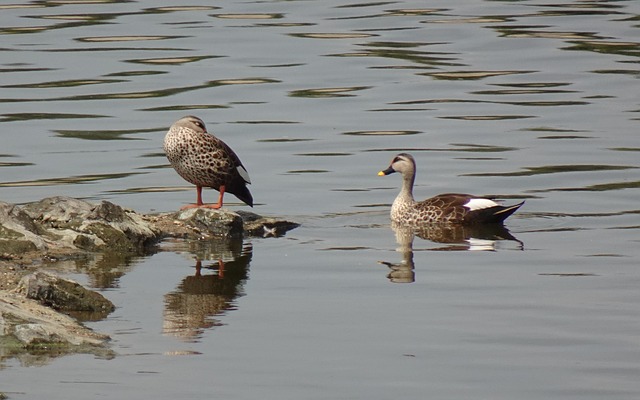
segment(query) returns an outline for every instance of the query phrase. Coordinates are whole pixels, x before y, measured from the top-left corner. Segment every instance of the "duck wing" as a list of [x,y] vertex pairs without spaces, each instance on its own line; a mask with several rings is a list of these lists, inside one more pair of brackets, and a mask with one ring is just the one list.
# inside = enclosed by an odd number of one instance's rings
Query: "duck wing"
[[467,194],[453,193],[447,193],[438,195],[423,201],[416,204],[416,209],[428,215],[430,220],[440,222],[466,224],[489,223],[502,223],[505,219],[516,211],[524,202],[514,205],[508,206],[504,206],[492,200]]
[[253,208],[253,199],[247,185],[251,183],[248,172],[235,152],[224,142],[218,139],[226,154],[231,165],[230,171],[230,175],[225,187],[226,191],[235,195],[239,199]]

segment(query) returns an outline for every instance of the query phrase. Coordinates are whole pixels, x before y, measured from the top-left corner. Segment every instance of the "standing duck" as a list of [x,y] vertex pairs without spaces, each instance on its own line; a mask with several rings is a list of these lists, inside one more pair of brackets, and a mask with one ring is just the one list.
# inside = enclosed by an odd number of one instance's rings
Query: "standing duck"
[[[248,173],[237,155],[226,143],[207,132],[204,122],[200,118],[193,116],[185,116],[177,121],[171,126],[164,139],[164,150],[169,161],[178,174],[187,181],[195,185],[197,192],[197,203],[182,207],[182,209],[201,207],[216,209],[222,208],[224,192],[231,193],[248,205],[253,207],[253,198],[246,185],[251,183]],[[220,191],[217,204],[204,204],[202,200],[202,187],[210,187]]]
[[390,216],[393,222],[408,225],[417,225],[427,223],[444,223],[468,225],[482,223],[501,223],[518,209],[524,202],[509,206],[503,206],[492,200],[465,194],[457,194],[453,193],[441,194],[420,202],[415,201],[412,193],[416,174],[416,164],[412,155],[405,153],[401,153],[395,156],[388,168],[378,173],[379,177],[398,172],[402,174],[403,180],[402,189],[392,204]]

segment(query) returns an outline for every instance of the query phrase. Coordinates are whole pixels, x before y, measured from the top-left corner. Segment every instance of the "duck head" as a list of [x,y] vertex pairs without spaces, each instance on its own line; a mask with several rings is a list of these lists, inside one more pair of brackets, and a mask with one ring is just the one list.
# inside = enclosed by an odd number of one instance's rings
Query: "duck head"
[[414,157],[407,153],[400,153],[394,157],[390,165],[387,169],[378,172],[378,176],[385,176],[397,172],[401,173],[404,176],[410,176],[415,174],[416,167]]
[[179,128],[187,128],[199,133],[205,133],[207,132],[205,124],[201,119],[195,116],[188,115],[183,117],[174,123],[172,127]]

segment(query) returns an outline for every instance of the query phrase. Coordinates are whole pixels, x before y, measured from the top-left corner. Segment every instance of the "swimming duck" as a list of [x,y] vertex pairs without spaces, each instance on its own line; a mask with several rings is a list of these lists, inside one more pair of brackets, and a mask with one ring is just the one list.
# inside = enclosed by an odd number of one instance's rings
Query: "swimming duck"
[[414,225],[425,223],[447,223],[456,224],[501,223],[518,209],[524,202],[508,206],[504,206],[492,200],[466,194],[449,193],[436,196],[420,202],[415,201],[412,193],[416,174],[416,164],[412,155],[405,153],[401,153],[395,156],[388,168],[378,173],[379,176],[385,176],[397,172],[401,173],[403,178],[403,187],[393,203],[390,214],[392,221],[403,224]]
[[[223,204],[223,197],[226,192],[234,194],[240,200],[252,207],[254,202],[252,196],[246,185],[251,183],[248,173],[239,158],[231,148],[221,140],[207,132],[204,122],[200,118],[193,116],[185,116],[177,121],[171,126],[164,139],[164,150],[169,161],[178,174],[187,181],[195,185],[197,192],[197,203],[182,207],[182,209],[201,207],[219,209]],[[217,204],[204,204],[202,200],[202,187],[210,187],[220,191]]]

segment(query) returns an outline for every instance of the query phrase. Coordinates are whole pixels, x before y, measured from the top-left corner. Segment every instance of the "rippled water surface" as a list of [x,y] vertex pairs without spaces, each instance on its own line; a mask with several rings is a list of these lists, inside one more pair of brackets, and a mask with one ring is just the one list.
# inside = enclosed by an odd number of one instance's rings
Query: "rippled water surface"
[[[149,1],[42,1],[0,4],[0,201],[21,204],[57,194],[114,202],[141,212],[170,211],[195,200],[195,191],[170,168],[161,148],[166,129],[182,115],[195,114],[236,151],[251,174],[256,213],[292,218],[303,225],[280,239],[271,237],[226,243],[163,243],[160,252],[142,259],[107,255],[92,262],[60,265],[63,272],[100,290],[119,307],[110,317],[87,325],[113,337],[112,354],[6,358],[0,364],[0,390],[14,399],[156,398],[301,399],[351,398],[538,399],[543,398],[640,399],[640,344],[638,340],[640,299],[639,139],[640,5],[637,1],[409,1],[353,2],[325,1],[258,1],[192,2],[174,5]],[[415,235],[390,227],[388,209],[400,186],[399,176],[376,177],[398,151],[412,152],[418,163],[416,196],[422,198],[443,192],[467,192],[527,203],[507,222],[508,232],[430,231]],[[231,196],[226,197],[228,208],[247,209]],[[205,191],[205,201],[215,201],[217,192]]]

